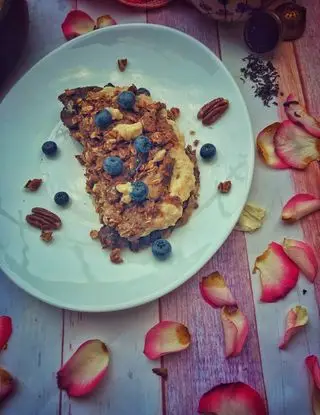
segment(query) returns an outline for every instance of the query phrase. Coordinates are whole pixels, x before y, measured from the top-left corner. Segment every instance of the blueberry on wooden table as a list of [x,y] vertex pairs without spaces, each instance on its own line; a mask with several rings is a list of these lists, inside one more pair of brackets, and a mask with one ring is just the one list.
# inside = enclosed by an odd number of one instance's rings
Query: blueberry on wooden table
[[60,206],[64,206],[68,204],[69,200],[70,199],[68,194],[66,192],[62,191],[61,192],[57,192],[54,197],[54,202]]
[[118,95],[117,100],[119,107],[125,110],[132,110],[135,104],[136,98],[135,94],[131,91],[123,91]]
[[112,114],[106,109],[99,111],[95,116],[95,125],[102,130],[108,128],[112,123]]
[[149,138],[141,135],[142,136],[139,136],[135,139],[134,146],[137,152],[141,153],[146,154],[151,150],[152,146],[152,144]]
[[56,143],[52,141],[46,141],[42,146],[42,150],[45,155],[48,156],[52,156],[56,154],[58,148]]
[[145,88],[138,88],[136,92],[136,95],[141,95],[143,94],[149,96],[151,95],[149,90],[148,90]]
[[167,240],[163,239],[159,239],[155,241],[154,241],[152,245],[152,252],[154,256],[158,259],[162,260],[166,260],[170,255],[172,251],[172,249],[171,245]]
[[106,172],[112,176],[117,176],[121,174],[123,170],[123,162],[119,157],[115,156],[110,156],[112,157],[107,157],[103,162],[103,168]]
[[209,143],[207,143],[203,145],[200,150],[200,156],[204,159],[206,160],[210,160],[214,158],[216,154],[216,148],[213,144]]
[[145,183],[141,181],[137,181],[137,182],[132,183],[132,189],[130,195],[132,200],[136,202],[141,202],[145,201],[147,197],[149,192],[148,187]]

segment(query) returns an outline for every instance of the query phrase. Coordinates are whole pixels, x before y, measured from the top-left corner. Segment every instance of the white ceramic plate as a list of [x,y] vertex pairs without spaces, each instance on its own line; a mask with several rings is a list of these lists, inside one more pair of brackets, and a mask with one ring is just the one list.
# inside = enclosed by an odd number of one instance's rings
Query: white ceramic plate
[[[233,79],[221,62],[211,51],[194,39],[182,33],[162,26],[138,24],[116,26],[96,31],[65,44],[40,61],[15,85],[2,104],[0,110],[1,140],[0,165],[0,264],[5,273],[18,285],[29,293],[48,303],[65,308],[84,311],[107,311],[123,309],[142,304],[162,296],[180,285],[198,271],[223,243],[232,230],[246,201],[252,178],[254,162],[254,147],[251,126],[245,103]],[[128,251],[124,252],[125,261],[121,266],[110,263],[107,253],[100,248],[100,244],[89,237],[89,230],[99,228],[98,219],[89,196],[85,191],[85,182],[82,169],[73,156],[79,153],[79,146],[69,137],[65,128],[59,124],[60,104],[56,98],[64,89],[89,85],[103,85],[109,82],[120,85],[134,84],[150,89],[154,98],[181,108],[182,114],[179,123],[188,143],[198,138],[202,144],[209,142],[216,144],[218,156],[214,162],[208,164],[199,160],[201,175],[200,205],[187,225],[175,231],[170,238],[173,248],[173,256],[167,262],[158,262],[148,249],[136,254]],[[55,241],[48,245],[40,240],[38,230],[25,223],[25,216],[36,206],[44,207],[57,213],[62,218],[63,227],[55,233]],[[212,127],[204,128],[196,118],[197,111],[206,101],[219,96],[227,97],[232,105],[224,117]],[[56,140],[61,152],[56,160],[48,160],[41,152],[41,144],[48,139]],[[73,200],[70,207],[63,209],[54,204],[53,197],[57,191],[67,191]],[[35,194],[24,191],[23,186],[28,179],[41,177],[45,182]],[[232,179],[232,190],[227,196],[217,193],[218,182]],[[118,72],[116,60],[123,57],[129,58],[129,65],[124,73]],[[196,131],[195,137],[189,134],[190,130]]]

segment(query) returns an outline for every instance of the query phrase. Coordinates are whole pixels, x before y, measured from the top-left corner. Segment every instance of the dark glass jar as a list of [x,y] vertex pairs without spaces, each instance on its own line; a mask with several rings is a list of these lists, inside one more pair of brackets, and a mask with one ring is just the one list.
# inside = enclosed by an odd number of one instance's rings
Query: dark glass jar
[[27,38],[29,22],[28,9],[26,0],[0,0],[0,86],[1,86],[16,64],[23,50]]

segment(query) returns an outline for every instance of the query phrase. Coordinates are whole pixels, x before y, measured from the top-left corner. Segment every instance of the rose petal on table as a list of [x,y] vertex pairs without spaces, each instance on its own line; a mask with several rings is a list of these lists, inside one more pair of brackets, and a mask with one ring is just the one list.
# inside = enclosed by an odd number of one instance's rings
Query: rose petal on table
[[318,263],[313,249],[310,245],[305,242],[292,239],[285,238],[283,242],[283,247],[286,254],[298,267],[301,271],[308,279],[309,281],[313,283],[317,275],[318,271]]
[[302,128],[298,126],[288,119],[282,123],[275,134],[274,141],[276,154],[288,165],[296,169],[305,169],[311,161],[320,160],[320,141],[315,137]]
[[71,10],[67,15],[64,21],[61,26],[64,35],[67,40],[69,40],[86,33],[93,31],[95,27],[95,23],[93,19],[86,13],[80,10]]
[[263,400],[257,391],[247,384],[240,382],[234,382],[236,383],[221,384],[216,386],[204,394],[200,399],[198,407],[198,413],[205,415],[213,414],[218,415],[267,415],[266,407]]
[[8,316],[0,316],[0,351],[5,347],[8,342],[10,337],[12,333],[12,321],[10,317]]
[[93,340],[89,340],[82,344],[71,357],[62,367],[57,374],[57,379],[58,387],[63,390],[66,390],[69,396],[77,397],[85,395],[91,392],[99,383],[106,374],[110,358],[108,348],[102,341],[95,339]]
[[201,294],[203,298],[207,303],[216,308],[222,307],[226,305],[236,305],[236,302],[230,290],[226,284],[224,279],[219,272],[214,272],[210,275],[202,278],[199,284]]
[[287,257],[282,246],[274,242],[269,244],[267,249],[256,259],[253,273],[260,272],[260,277],[262,289],[260,300],[263,302],[275,302],[284,297],[294,288],[298,280],[299,270],[297,266]]
[[287,346],[291,338],[305,326],[308,322],[308,310],[304,307],[299,305],[290,309],[287,315],[286,322],[286,327],[284,337],[282,341],[279,345],[279,349],[285,349]]
[[274,169],[286,169],[290,166],[282,160],[277,154],[275,150],[274,137],[277,131],[282,124],[278,122],[276,122],[266,127],[258,134],[256,142],[258,153],[263,162],[268,166]]
[[110,26],[115,25],[117,24],[115,20],[109,15],[104,15],[98,17],[96,22],[95,29],[99,29],[101,28]]
[[162,321],[150,329],[147,333],[145,337],[144,353],[148,359],[154,360],[159,358],[161,356],[171,353],[179,352],[188,348],[191,342],[191,337],[187,327],[178,322],[170,321]]
[[15,383],[13,378],[12,376],[9,372],[2,368],[0,368],[0,403],[4,401],[14,390]]
[[248,232],[254,232],[259,229],[260,229],[263,223],[265,217],[266,211],[265,209],[251,202],[247,202],[242,211],[238,221],[234,229],[237,231]]
[[232,357],[236,356],[240,354],[242,350],[248,335],[249,330],[249,326],[248,321],[245,315],[235,306],[224,306],[221,311],[221,319],[223,327],[224,332],[225,346],[225,357]]
[[320,209],[320,199],[310,194],[304,193],[299,193],[290,198],[283,208],[281,217],[283,221],[289,223],[293,223],[308,215],[317,211]]
[[311,399],[312,405],[313,415],[319,415],[320,413],[320,367],[318,359],[315,355],[310,355],[305,359],[305,363],[309,372],[310,376],[311,392]]
[[290,94],[287,99],[283,104],[286,114],[289,120],[296,124],[301,126],[308,132],[312,135],[316,137],[320,138],[320,122],[308,113],[304,107],[300,104],[293,94]]
[[170,2],[172,0],[118,0],[122,3],[129,6],[147,9],[156,8],[164,6]]

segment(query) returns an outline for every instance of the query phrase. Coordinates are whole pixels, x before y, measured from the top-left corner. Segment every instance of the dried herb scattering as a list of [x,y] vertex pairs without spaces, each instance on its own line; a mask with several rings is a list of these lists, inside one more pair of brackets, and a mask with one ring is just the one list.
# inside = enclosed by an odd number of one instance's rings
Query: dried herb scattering
[[254,96],[260,98],[265,106],[270,107],[270,104],[276,102],[275,99],[279,93],[279,75],[276,69],[271,61],[265,60],[257,56],[251,54],[246,57],[242,59],[245,64],[245,66],[241,68],[241,78],[240,78],[243,82],[250,81],[253,83],[252,87],[254,90]]

